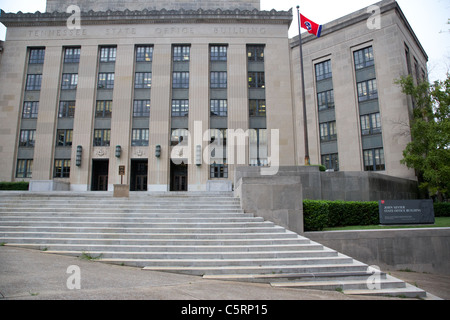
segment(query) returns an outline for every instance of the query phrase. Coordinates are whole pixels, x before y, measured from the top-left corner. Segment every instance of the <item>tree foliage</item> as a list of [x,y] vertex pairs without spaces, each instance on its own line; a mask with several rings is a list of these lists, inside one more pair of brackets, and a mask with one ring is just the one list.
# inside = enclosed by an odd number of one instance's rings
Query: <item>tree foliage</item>
[[408,144],[403,153],[404,158],[401,162],[409,168],[415,169],[421,178],[421,188],[426,189],[432,194],[436,194],[441,198],[443,194],[450,194],[450,74],[447,74],[447,79],[444,81],[435,81],[434,84],[424,81],[416,85],[413,80],[412,76],[403,77],[396,82],[401,86],[403,92],[411,96],[414,102],[413,116],[411,120],[411,134],[412,142]]

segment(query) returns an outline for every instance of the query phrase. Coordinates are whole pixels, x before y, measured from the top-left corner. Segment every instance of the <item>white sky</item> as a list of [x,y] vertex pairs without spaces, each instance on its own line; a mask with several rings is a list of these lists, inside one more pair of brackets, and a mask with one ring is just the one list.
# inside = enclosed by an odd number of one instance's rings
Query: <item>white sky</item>
[[[397,0],[401,8],[429,57],[429,62],[430,80],[443,79],[446,77],[446,72],[450,70],[450,19],[450,0]],[[292,37],[298,34],[298,27],[296,15],[296,6],[300,5],[301,12],[307,17],[320,24],[324,24],[377,2],[379,0],[321,0],[311,1],[289,0],[261,0],[261,10],[288,10],[293,7],[294,19],[290,29],[289,36]],[[45,11],[45,0],[0,0],[0,8],[6,12],[16,12],[20,11],[25,12]],[[0,40],[4,40],[6,28],[0,23]]]

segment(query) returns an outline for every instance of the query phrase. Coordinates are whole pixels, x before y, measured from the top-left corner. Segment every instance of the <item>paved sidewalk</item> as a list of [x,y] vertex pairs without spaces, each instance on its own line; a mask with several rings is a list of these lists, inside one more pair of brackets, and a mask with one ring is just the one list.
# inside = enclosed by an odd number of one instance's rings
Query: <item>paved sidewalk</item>
[[[210,280],[195,276],[146,271],[137,268],[112,265],[66,256],[53,255],[38,251],[20,248],[1,246],[0,251],[0,299],[15,300],[92,300],[196,300],[375,300],[391,300],[396,298],[348,296],[338,292],[274,288],[266,284],[244,283]],[[450,277],[445,277],[422,274],[393,272],[392,275],[402,279],[409,278],[414,281],[408,283],[415,284],[429,292],[440,297],[450,299]],[[67,279],[72,275],[66,272],[70,265],[75,265],[80,268],[81,280],[81,289],[68,290],[67,285]]]

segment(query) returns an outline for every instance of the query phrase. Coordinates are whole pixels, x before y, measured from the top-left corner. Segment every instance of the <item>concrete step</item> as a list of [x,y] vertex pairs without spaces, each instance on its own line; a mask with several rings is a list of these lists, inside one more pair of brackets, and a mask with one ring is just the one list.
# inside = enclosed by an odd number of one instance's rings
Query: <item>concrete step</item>
[[[239,248],[234,250],[219,248],[204,250],[205,248],[189,248],[185,251],[172,247],[164,248],[150,248],[146,246],[139,246],[127,247],[123,246],[113,247],[104,247],[88,246],[84,247],[68,246],[58,246],[50,245],[50,247],[40,248],[47,253],[60,254],[75,256],[81,256],[84,252],[94,256],[101,256],[102,259],[122,259],[126,260],[131,259],[145,260],[149,264],[153,266],[169,266],[214,265],[252,265],[267,261],[281,261],[286,264],[299,263],[303,264],[344,263],[349,263],[349,260],[332,253],[325,253],[322,251],[282,251],[278,250],[266,251],[249,251],[241,250],[244,248]],[[162,251],[150,251],[155,249],[159,249]]]
[[103,220],[92,221],[91,219],[87,220],[69,221],[65,219],[57,221],[49,220],[43,221],[39,219],[31,221],[35,219],[25,220],[27,219],[15,220],[0,220],[0,224],[4,227],[12,226],[29,227],[46,227],[50,228],[57,227],[75,227],[79,228],[90,227],[119,228],[138,228],[161,229],[187,229],[199,229],[218,228],[222,229],[233,228],[249,229],[254,228],[268,228],[273,226],[274,223],[262,221],[238,222],[204,222],[196,221],[180,222],[176,221],[160,222],[150,222],[143,220],[120,221],[112,220],[107,221]]
[[249,245],[232,245],[228,244],[224,245],[202,244],[194,243],[190,245],[172,244],[143,244],[143,242],[131,243],[123,244],[123,241],[115,243],[101,243],[93,244],[93,241],[86,241],[83,243],[64,243],[47,241],[21,242],[20,241],[3,244],[9,246],[31,248],[31,249],[57,251],[70,251],[88,252],[92,251],[111,252],[115,251],[120,252],[141,252],[145,253],[164,252],[179,252],[183,253],[196,252],[211,252],[216,253],[220,252],[227,253],[229,252],[242,254],[249,253],[266,253],[281,254],[288,257],[333,257],[338,256],[337,252],[319,249],[315,250],[307,245],[303,245],[295,244],[291,245],[287,244]]
[[16,235],[10,236],[6,235],[0,237],[0,243],[8,244],[12,246],[24,244],[27,245],[44,245],[63,244],[86,245],[139,245],[160,246],[164,247],[171,246],[179,246],[183,245],[188,246],[235,246],[254,247],[267,246],[282,247],[286,250],[322,250],[323,246],[311,244],[309,240],[304,240],[284,238],[274,239],[269,238],[257,239],[248,238],[234,239],[195,239],[191,238],[177,239],[162,239],[145,237],[137,238],[119,238],[115,235],[110,237],[94,238],[95,237],[85,238],[79,237],[79,238],[67,236],[66,238],[58,237],[50,237],[51,235],[45,234],[40,237],[32,237],[28,236],[18,237]]
[[222,209],[219,207],[209,209],[205,208],[189,208],[185,209],[167,208],[153,208],[139,209],[103,208],[96,207],[90,208],[68,208],[64,209],[58,208],[49,208],[45,207],[33,208],[29,208],[10,209],[0,208],[0,214],[7,213],[56,213],[62,210],[68,210],[65,212],[72,213],[78,213],[82,212],[93,213],[103,212],[112,213],[128,213],[133,214],[138,213],[162,213],[167,214],[176,213],[180,214],[199,213],[203,213],[207,214],[212,213],[243,213],[242,209],[236,208],[228,208]]
[[374,294],[422,297],[427,294],[417,288],[413,288],[398,279],[392,279],[384,273],[378,273],[379,289],[367,291],[367,281],[373,273],[367,265],[307,239],[252,214],[243,212],[238,199],[234,199],[230,193],[132,193],[128,199],[112,198],[112,192],[90,193],[57,192],[53,193],[0,192],[0,242],[4,245],[31,248],[50,254],[59,254],[99,258],[93,261],[142,267],[145,271],[150,270],[201,275],[209,279],[264,282],[276,287],[286,287],[302,289],[341,290],[349,294]]
[[349,295],[373,296],[388,296],[395,297],[412,298],[423,299],[427,297],[427,293],[421,289],[406,283],[406,287],[402,288],[389,288],[376,290],[364,289],[354,289],[344,290],[343,293]]
[[[73,223],[82,221],[86,223],[108,222],[121,223],[128,223],[132,222],[161,224],[162,223],[205,223],[209,224],[224,223],[263,223],[264,219],[262,218],[241,216],[229,217],[225,217],[222,215],[218,217],[172,217],[159,217],[137,216],[129,216],[119,215],[115,216],[97,215],[88,215],[75,217],[70,215],[68,216],[58,216],[57,219],[63,222]],[[9,223],[36,222],[45,223],[50,222],[54,223],[55,216],[28,216],[24,215],[22,216],[0,216],[0,224],[5,225]]]
[[69,232],[57,232],[53,230],[47,230],[44,228],[38,231],[29,230],[28,228],[9,230],[0,226],[0,239],[12,236],[16,237],[44,237],[46,238],[54,236],[61,237],[99,239],[146,239],[149,241],[174,241],[197,240],[231,241],[250,240],[268,240],[272,241],[279,240],[286,240],[298,241],[296,235],[288,232],[282,233],[280,232],[276,233],[254,232],[250,233],[246,232],[240,233],[237,231],[229,233],[217,233],[213,232],[197,233],[193,232],[185,233],[177,233],[175,238],[173,233],[153,233],[144,231],[139,233],[130,231],[126,232],[112,232],[108,229],[101,232],[91,232],[72,230]]
[[[296,274],[303,273],[316,274],[332,272],[361,272],[367,269],[366,265],[353,262],[349,264],[335,264],[313,265],[285,265],[281,264],[275,265],[247,266],[218,266],[214,267],[208,266],[167,267],[155,266],[151,266],[147,265],[143,270],[156,271],[171,272],[196,275],[211,275],[215,276],[220,275],[231,275],[242,274],[240,275],[257,274],[263,275],[274,274],[281,274],[285,273],[290,274]],[[110,259],[104,262],[117,263],[116,261]]]
[[[274,287],[294,288],[301,289],[326,290],[340,290],[344,291],[349,290],[368,290],[370,283],[368,285],[367,279],[355,280],[350,280],[346,278],[336,281],[303,281],[276,282],[270,283]],[[397,279],[385,279],[379,282],[379,289],[405,288],[406,284],[402,281]]]
[[187,233],[206,234],[216,234],[239,233],[280,233],[284,232],[284,228],[275,226],[259,227],[203,227],[199,226],[185,227],[170,227],[166,226],[162,227],[146,227],[102,226],[46,226],[48,225],[40,226],[14,226],[0,226],[0,233],[8,231],[15,231],[42,232],[46,231],[51,233],[58,232],[89,232],[100,233],[104,232],[111,233],[148,233],[183,234]]

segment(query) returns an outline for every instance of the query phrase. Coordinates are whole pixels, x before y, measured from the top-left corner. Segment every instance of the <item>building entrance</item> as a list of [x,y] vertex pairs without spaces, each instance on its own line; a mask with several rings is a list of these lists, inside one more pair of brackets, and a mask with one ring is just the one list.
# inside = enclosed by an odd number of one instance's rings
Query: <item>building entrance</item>
[[130,191],[147,191],[148,179],[148,160],[131,160],[131,176]]
[[184,164],[177,165],[172,162],[171,163],[171,178],[170,191],[188,191],[188,165]]
[[91,190],[94,191],[107,191],[108,189],[108,178],[109,164],[109,160],[93,160],[92,173],[92,177]]

